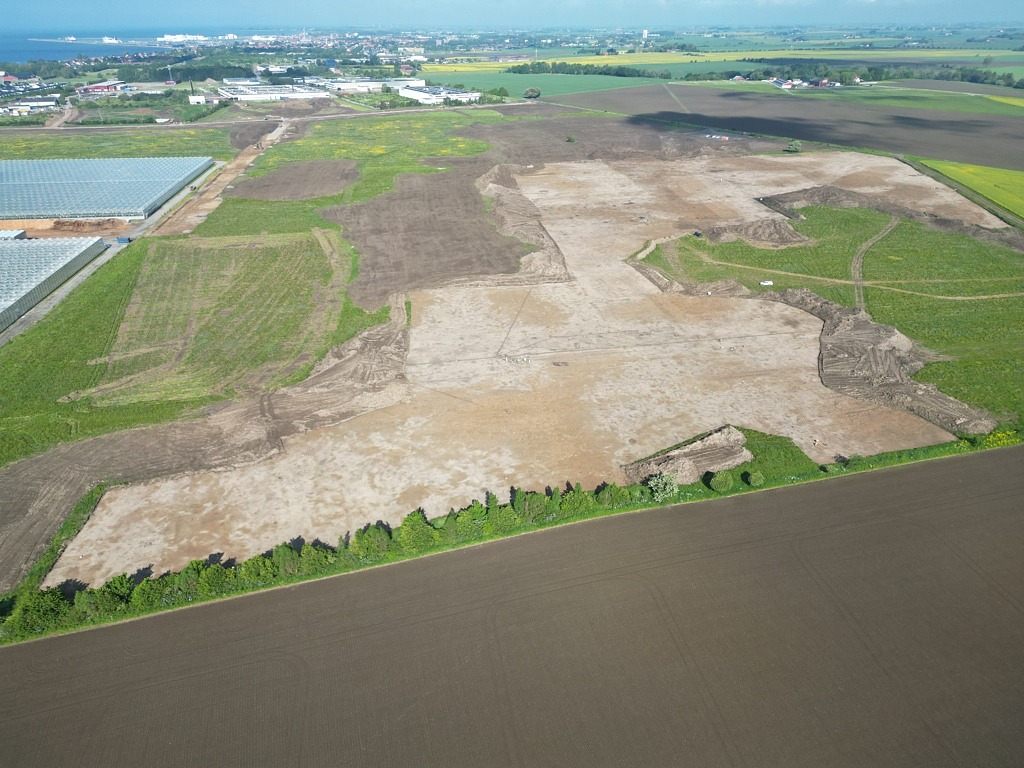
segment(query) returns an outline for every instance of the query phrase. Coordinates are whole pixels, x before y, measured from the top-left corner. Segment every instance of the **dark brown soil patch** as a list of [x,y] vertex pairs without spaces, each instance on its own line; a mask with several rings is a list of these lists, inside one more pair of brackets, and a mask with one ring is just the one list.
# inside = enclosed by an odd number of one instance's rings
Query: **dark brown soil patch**
[[319,213],[327,219],[340,224],[361,255],[360,275],[347,292],[361,306],[372,308],[382,305],[392,292],[439,286],[453,279],[473,276],[515,273],[530,248],[517,240],[501,235],[485,213],[484,202],[474,183],[484,169],[475,162],[464,168],[443,174],[406,176],[399,179],[394,191],[363,204],[331,207]]
[[274,201],[286,201],[305,200],[338,194],[359,176],[355,161],[345,160],[319,160],[286,164],[271,172],[257,177],[241,179],[235,183],[234,188],[225,191],[225,196]]
[[261,120],[238,124],[230,132],[229,139],[232,146],[236,149],[241,150],[253,145],[275,129],[278,125],[277,121]]

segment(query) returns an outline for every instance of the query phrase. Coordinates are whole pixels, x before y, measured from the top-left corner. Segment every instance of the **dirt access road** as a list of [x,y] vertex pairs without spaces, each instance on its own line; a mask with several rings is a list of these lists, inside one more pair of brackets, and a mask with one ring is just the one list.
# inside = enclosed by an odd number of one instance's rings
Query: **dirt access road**
[[[1020,682],[1024,677],[1024,584],[1019,571],[1024,552],[1024,448],[1016,447],[693,505],[601,519],[427,558],[0,650],[0,742],[9,765],[220,766],[270,765],[337,766],[340,759],[357,766],[776,766],[780,768],[954,766],[1014,767],[1024,764]],[[73,733],[55,738],[43,722],[75,722]]]
[[266,149],[279,141],[291,127],[290,122],[282,120],[270,133],[253,145],[245,147],[202,185],[196,194],[190,197],[178,208],[165,217],[157,226],[150,230],[150,234],[156,236],[167,236],[187,234],[191,232],[209,216],[220,204],[222,194]]

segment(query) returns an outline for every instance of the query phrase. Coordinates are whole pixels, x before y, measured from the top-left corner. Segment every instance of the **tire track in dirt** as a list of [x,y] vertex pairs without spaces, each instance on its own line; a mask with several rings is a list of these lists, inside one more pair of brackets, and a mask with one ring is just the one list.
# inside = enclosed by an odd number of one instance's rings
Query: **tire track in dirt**
[[863,260],[867,251],[893,231],[900,222],[899,218],[891,215],[890,220],[882,230],[859,247],[851,262],[851,274],[854,286],[855,298],[855,309],[862,311],[866,310],[864,295],[863,266]]

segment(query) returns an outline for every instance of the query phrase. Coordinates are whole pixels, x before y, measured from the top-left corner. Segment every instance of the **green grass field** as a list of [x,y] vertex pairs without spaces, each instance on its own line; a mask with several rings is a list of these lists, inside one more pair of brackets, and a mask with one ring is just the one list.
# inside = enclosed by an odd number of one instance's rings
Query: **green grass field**
[[468,89],[484,91],[504,87],[512,97],[521,97],[526,88],[535,87],[540,89],[542,97],[554,97],[572,94],[661,83],[666,80],[650,78],[629,78],[601,75],[542,74],[534,75],[515,74],[494,70],[464,71],[457,68],[446,71],[424,73],[430,81],[449,85],[462,84]]
[[953,180],[970,188],[1009,211],[1024,218],[1024,172],[1000,169],[939,160],[922,159],[923,164],[938,171]]
[[230,143],[228,130],[216,128],[171,128],[155,127],[148,129],[84,130],[67,129],[62,131],[5,134],[0,142],[0,159],[44,159],[191,156],[211,156],[219,160],[228,160],[237,153]]
[[58,443],[178,417],[201,401],[153,402],[98,408],[88,399],[61,402],[69,394],[94,388],[103,378],[104,366],[90,365],[89,361],[108,355],[115,341],[118,329],[132,295],[135,282],[146,253],[146,244],[141,242],[126,249],[83,284],[36,325],[0,348],[0,465],[43,450]]
[[107,264],[36,325],[0,349],[0,465],[37,452],[58,443],[179,417],[203,404],[234,395],[269,390],[304,378],[318,358],[366,327],[387,320],[388,308],[370,314],[327,289],[330,284],[344,286],[356,273],[356,253],[333,233],[327,233],[340,260],[336,270],[312,234],[246,241],[204,241],[197,238],[155,238],[138,241]]
[[[988,410],[1007,421],[1018,421],[1024,413],[1024,292],[1024,254],[962,235],[940,233],[915,222],[903,221],[864,254],[865,306],[876,321],[895,326],[919,344],[954,359],[929,364],[914,378],[935,383],[942,391]],[[814,239],[813,244],[776,249],[761,248],[742,242],[713,244],[690,236],[655,249],[644,261],[671,276],[701,282],[734,278],[755,292],[802,286],[838,303],[853,307],[850,261],[860,245],[880,232],[890,217],[872,210],[811,207],[801,210],[807,220],[795,223],[795,229]],[[769,279],[774,286],[760,287],[759,281]]]

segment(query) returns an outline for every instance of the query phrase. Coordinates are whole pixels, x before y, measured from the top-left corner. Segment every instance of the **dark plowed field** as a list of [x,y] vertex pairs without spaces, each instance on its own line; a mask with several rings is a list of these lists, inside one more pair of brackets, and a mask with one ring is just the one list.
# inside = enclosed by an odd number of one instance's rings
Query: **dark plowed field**
[[321,160],[315,161],[290,163],[261,176],[244,178],[234,184],[234,189],[227,191],[224,196],[277,201],[303,200],[339,194],[348,185],[357,179],[359,174],[354,161],[344,160]]
[[799,94],[785,95],[668,84],[597,92],[559,97],[558,102],[669,123],[682,123],[738,132],[748,132],[935,158],[1024,171],[1024,153],[1006,151],[1024,142],[1024,119],[1016,117],[894,107],[833,100],[826,101]]
[[206,766],[296,765],[303,766],[828,766],[1018,766],[1024,763],[1024,581],[1019,568],[1024,552],[1024,450],[1018,447],[694,506],[609,518],[395,566],[0,650],[0,763],[5,765]]

